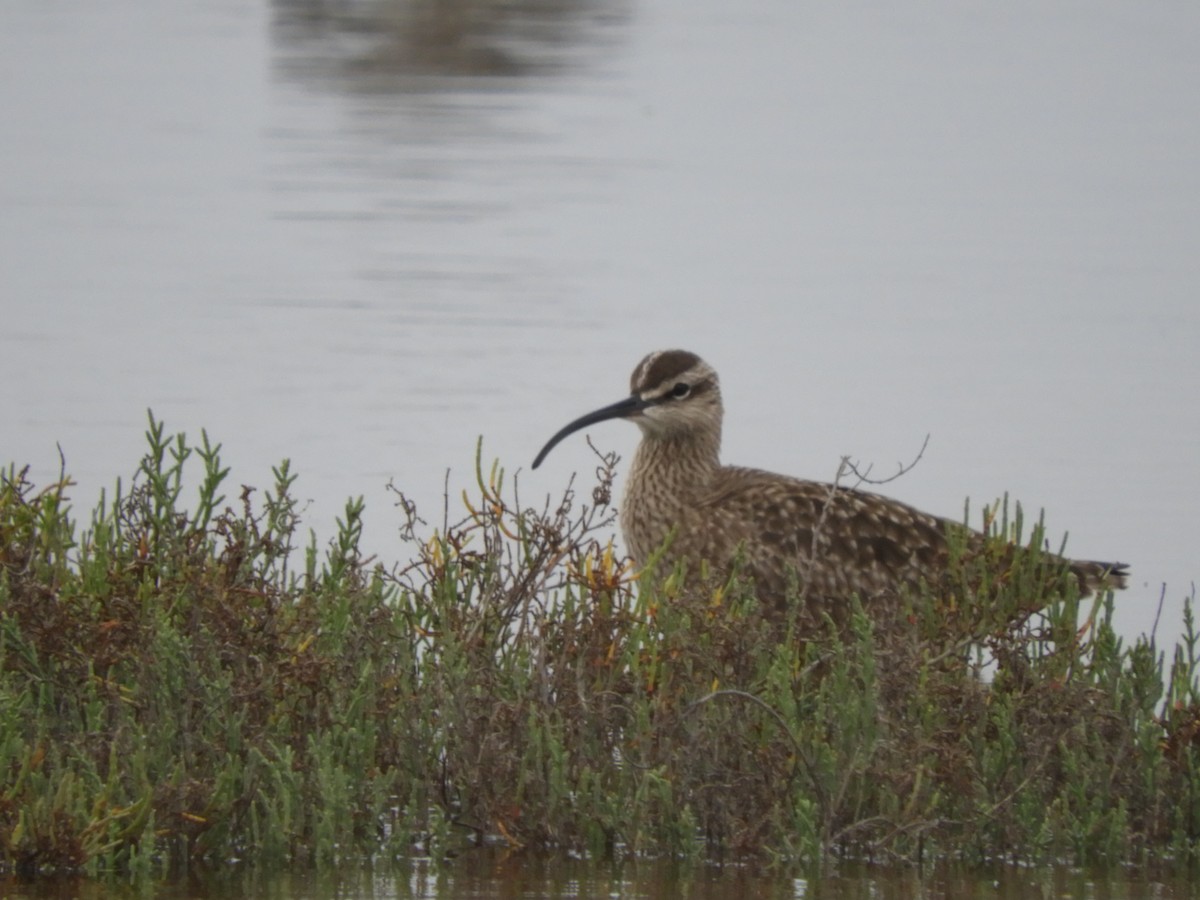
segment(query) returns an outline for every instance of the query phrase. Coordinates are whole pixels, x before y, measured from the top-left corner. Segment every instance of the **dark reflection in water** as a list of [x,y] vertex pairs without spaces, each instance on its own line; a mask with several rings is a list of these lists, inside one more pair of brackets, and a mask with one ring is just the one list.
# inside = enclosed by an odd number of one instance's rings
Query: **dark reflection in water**
[[347,0],[275,0],[273,7],[274,38],[289,57],[293,74],[349,77],[347,84],[359,89],[406,89],[405,76],[443,76],[508,77],[564,70],[586,60],[605,24],[624,20],[623,2],[603,3],[598,0],[380,0],[376,3]]
[[79,878],[50,878],[28,883],[0,880],[0,896],[17,900],[115,900],[119,898],[261,898],[267,900],[348,900],[355,898],[458,898],[488,900],[510,898],[690,898],[696,900],[749,897],[848,900],[871,898],[981,898],[1094,898],[1100,900],[1191,897],[1196,894],[1186,871],[1166,872],[1124,869],[1089,871],[1066,867],[1015,867],[969,868],[947,865],[920,871],[911,868],[847,864],[828,867],[821,873],[787,874],[753,866],[691,866],[667,862],[594,863],[492,851],[476,851],[437,865],[427,860],[373,869],[352,867],[319,873],[302,870],[275,872],[236,868],[195,873],[187,878],[155,884],[105,883]]

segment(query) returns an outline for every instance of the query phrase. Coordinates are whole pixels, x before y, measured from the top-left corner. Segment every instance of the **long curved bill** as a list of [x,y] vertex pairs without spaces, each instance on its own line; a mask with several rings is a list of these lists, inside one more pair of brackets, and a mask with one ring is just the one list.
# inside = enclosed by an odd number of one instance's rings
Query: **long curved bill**
[[569,435],[591,424],[615,418],[626,418],[636,414],[651,404],[635,395],[591,412],[571,422],[556,433],[539,452],[533,462],[532,468],[536,469],[553,448]]

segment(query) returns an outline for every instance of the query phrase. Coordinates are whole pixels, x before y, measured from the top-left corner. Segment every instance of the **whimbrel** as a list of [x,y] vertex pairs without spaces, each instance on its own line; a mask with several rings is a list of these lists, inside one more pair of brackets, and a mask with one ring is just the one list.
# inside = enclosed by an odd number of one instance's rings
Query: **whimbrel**
[[[807,601],[839,606],[856,593],[866,603],[935,581],[948,562],[947,528],[961,526],[878,494],[751,469],[722,465],[719,458],[723,409],[717,373],[696,354],[681,350],[668,350],[648,354],[631,373],[631,396],[576,419],[553,436],[533,461],[534,469],[563,438],[589,425],[613,418],[628,418],[638,426],[643,436],[634,456],[620,510],[620,520],[629,553],[642,566],[672,537],[660,563],[668,567],[683,559],[695,564],[703,560],[725,572],[736,557],[762,599],[782,600],[791,585],[802,591]],[[1084,596],[1098,589],[1125,587],[1125,564],[1051,559],[1072,571]]]

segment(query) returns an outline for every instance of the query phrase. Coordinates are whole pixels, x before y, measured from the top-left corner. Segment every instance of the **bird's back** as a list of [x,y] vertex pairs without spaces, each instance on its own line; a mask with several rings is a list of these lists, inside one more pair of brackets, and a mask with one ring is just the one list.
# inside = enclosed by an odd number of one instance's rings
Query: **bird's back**
[[[782,476],[755,469],[723,466],[715,471],[708,485],[677,511],[675,534],[663,561],[669,565],[684,559],[692,563],[703,559],[723,570],[737,558],[743,574],[752,580],[760,599],[780,601],[794,590],[816,608],[845,607],[855,594],[868,606],[896,598],[902,592],[937,583],[945,574],[950,555],[950,533],[959,532],[968,547],[981,547],[984,536],[950,520],[929,515],[901,502],[874,493]],[[1050,555],[1045,561],[1049,566],[1070,566],[1084,595],[1104,586],[1124,587],[1123,568],[1101,563],[1062,560]]]
[[808,597],[827,599],[876,596],[919,585],[920,580],[945,567],[947,556],[946,528],[955,526],[903,504],[870,493],[785,477],[755,469],[724,467],[716,471],[706,490],[678,512],[677,532],[666,557],[668,561],[705,559],[718,566],[727,566],[736,555],[761,596],[782,597],[793,583]]

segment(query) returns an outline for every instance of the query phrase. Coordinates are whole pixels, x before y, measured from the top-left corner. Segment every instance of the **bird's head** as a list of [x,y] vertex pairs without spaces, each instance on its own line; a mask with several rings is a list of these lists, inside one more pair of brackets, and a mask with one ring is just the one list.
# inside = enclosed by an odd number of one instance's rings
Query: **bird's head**
[[722,416],[722,404],[717,373],[696,354],[682,350],[665,350],[649,354],[635,368],[631,377],[631,392],[629,397],[580,417],[564,427],[549,440],[534,460],[533,467],[537,468],[553,447],[569,435],[591,424],[615,418],[624,418],[633,421],[648,439],[677,439],[693,434],[708,434],[719,440]]

